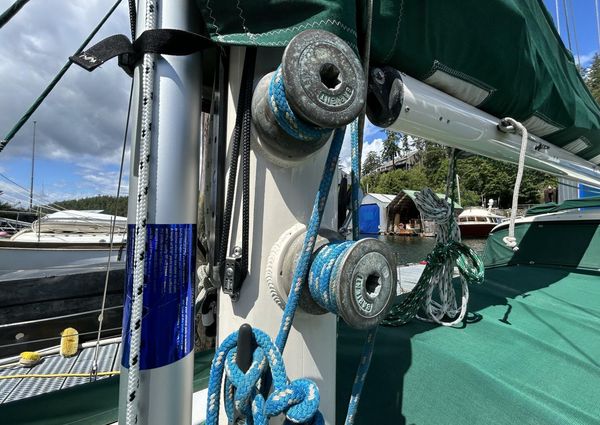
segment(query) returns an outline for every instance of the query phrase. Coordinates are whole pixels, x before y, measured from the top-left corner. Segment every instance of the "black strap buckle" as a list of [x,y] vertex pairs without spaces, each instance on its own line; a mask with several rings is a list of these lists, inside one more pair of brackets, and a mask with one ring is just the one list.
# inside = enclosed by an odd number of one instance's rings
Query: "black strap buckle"
[[119,34],[108,37],[80,54],[70,57],[71,61],[90,72],[114,57],[119,56],[119,65],[128,75],[132,76],[135,67],[145,53],[152,53],[183,56],[191,54],[205,49],[214,45],[208,37],[195,33],[174,29],[154,29],[145,31],[132,43],[125,35]]

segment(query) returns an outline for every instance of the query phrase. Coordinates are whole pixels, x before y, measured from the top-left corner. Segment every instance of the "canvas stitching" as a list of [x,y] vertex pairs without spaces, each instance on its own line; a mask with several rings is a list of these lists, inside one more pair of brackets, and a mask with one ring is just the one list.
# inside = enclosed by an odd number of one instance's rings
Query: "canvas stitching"
[[207,0],[206,5],[206,7],[209,11],[209,18],[213,19],[212,20],[212,24],[211,25],[213,26],[218,37],[220,37],[219,30],[219,29],[216,23],[216,19],[213,15],[213,10],[210,6],[210,1],[212,0]]
[[536,111],[531,115],[537,117],[541,119],[551,125],[558,128],[559,129],[547,135],[549,135],[565,129],[564,125],[562,125],[559,123],[550,118],[543,113],[538,111]]
[[[358,36],[355,30],[347,26],[338,20],[328,19],[312,22],[308,22],[291,27],[273,30],[259,34],[247,32],[245,33],[250,37],[253,44],[258,44],[257,39],[274,35],[278,35],[301,30],[329,25],[333,25],[337,26],[354,37],[355,38]],[[240,36],[239,34],[231,34],[227,35],[217,35],[217,40],[221,42],[234,42],[238,40]],[[284,42],[261,42],[261,45],[270,46],[280,46],[288,44]],[[349,42],[347,43],[357,52],[357,47],[355,43]]]
[[399,13],[398,18],[394,40],[392,46],[390,50],[384,59],[384,62],[388,62],[392,55],[396,46],[400,30],[400,25],[403,15],[404,0],[402,0],[400,5],[400,9]]
[[247,34],[250,39],[253,40],[254,36],[253,34],[249,32],[248,28],[246,25],[246,20],[243,15],[244,14],[244,10],[241,6],[241,0],[237,0],[237,2],[236,6],[239,11],[239,16],[242,21],[242,27],[243,31]]

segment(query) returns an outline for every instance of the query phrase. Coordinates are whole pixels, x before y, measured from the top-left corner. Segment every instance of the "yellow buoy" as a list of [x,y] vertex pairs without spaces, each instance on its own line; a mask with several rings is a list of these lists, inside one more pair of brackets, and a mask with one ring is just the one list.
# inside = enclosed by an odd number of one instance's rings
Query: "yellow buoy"
[[19,363],[21,366],[28,367],[32,367],[36,365],[41,362],[41,355],[37,352],[25,351],[27,352],[22,352],[20,355]]
[[69,357],[73,356],[77,354],[79,342],[78,337],[78,333],[76,329],[72,328],[66,328],[61,334],[60,355],[64,357]]

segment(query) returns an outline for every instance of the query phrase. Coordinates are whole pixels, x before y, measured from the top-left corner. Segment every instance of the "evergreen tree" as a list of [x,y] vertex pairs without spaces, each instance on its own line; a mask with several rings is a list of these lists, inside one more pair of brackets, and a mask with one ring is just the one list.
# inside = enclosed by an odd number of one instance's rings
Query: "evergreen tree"
[[376,152],[372,151],[367,155],[364,161],[362,167],[362,174],[365,176],[371,173],[381,166],[381,160],[379,156]]
[[600,55],[595,53],[592,63],[588,69],[587,69],[585,81],[592,95],[600,105]]
[[395,158],[400,152],[400,148],[398,144],[400,140],[400,134],[390,130],[386,130],[387,139],[383,141],[383,148],[381,156],[383,160],[391,160],[395,169]]

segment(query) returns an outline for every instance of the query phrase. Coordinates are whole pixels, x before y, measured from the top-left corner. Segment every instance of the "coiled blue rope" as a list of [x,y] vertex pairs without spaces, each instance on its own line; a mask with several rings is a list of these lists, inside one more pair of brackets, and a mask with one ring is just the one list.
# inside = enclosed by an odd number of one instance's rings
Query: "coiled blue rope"
[[[221,344],[215,354],[210,372],[208,392],[208,399],[206,425],[216,425],[218,420],[222,375],[225,371],[225,408],[229,421],[233,422],[236,410],[253,421],[245,421],[255,425],[267,425],[270,417],[285,413],[287,424],[304,423],[318,425],[324,424],[324,420],[318,409],[320,399],[318,389],[315,383],[306,379],[288,380],[280,351],[276,348],[268,335],[255,327],[253,332],[257,345],[250,368],[244,373],[237,365],[236,361],[238,332],[231,333]],[[260,380],[268,365],[273,379],[273,390],[266,400],[258,389]]]
[[[319,396],[317,385],[307,379],[293,381],[293,388],[285,387],[281,382],[288,382],[281,356],[286,343],[297,307],[302,287],[302,282],[306,279],[312,254],[342,145],[345,129],[337,129],[334,133],[321,181],[316,195],[303,246],[302,254],[297,265],[276,341],[274,345],[266,334],[258,329],[253,329],[259,347],[255,350],[253,364],[245,374],[233,362],[225,362],[227,358],[235,359],[237,332],[232,333],[221,343],[213,359],[209,381],[206,425],[217,425],[218,421],[221,380],[225,369],[226,375],[226,388],[228,396],[225,402],[225,408],[229,421],[234,420],[235,408],[242,414],[251,419],[254,424],[266,424],[269,418],[283,412],[292,423],[323,424],[322,414],[316,409],[312,410],[315,399],[317,408]],[[282,367],[270,369],[275,390],[265,401],[260,392],[260,381],[264,365],[265,351],[269,362],[273,361]],[[232,395],[241,389],[242,396]],[[304,399],[298,395],[306,394]],[[254,366],[255,362],[263,367]],[[251,400],[252,408],[248,407]],[[304,403],[305,398],[310,402]]]
[[331,129],[324,129],[305,122],[298,117],[289,106],[286,96],[286,92],[282,76],[282,70],[280,65],[274,73],[269,86],[269,105],[280,127],[288,134],[295,139],[305,141],[319,141],[323,136],[331,131]]
[[335,282],[338,281],[332,278],[336,276],[341,264],[341,260],[346,252],[354,245],[355,241],[344,241],[342,242],[333,242],[323,247],[317,254],[313,260],[310,269],[308,284],[311,296],[320,306],[332,313],[337,315],[338,313]]

